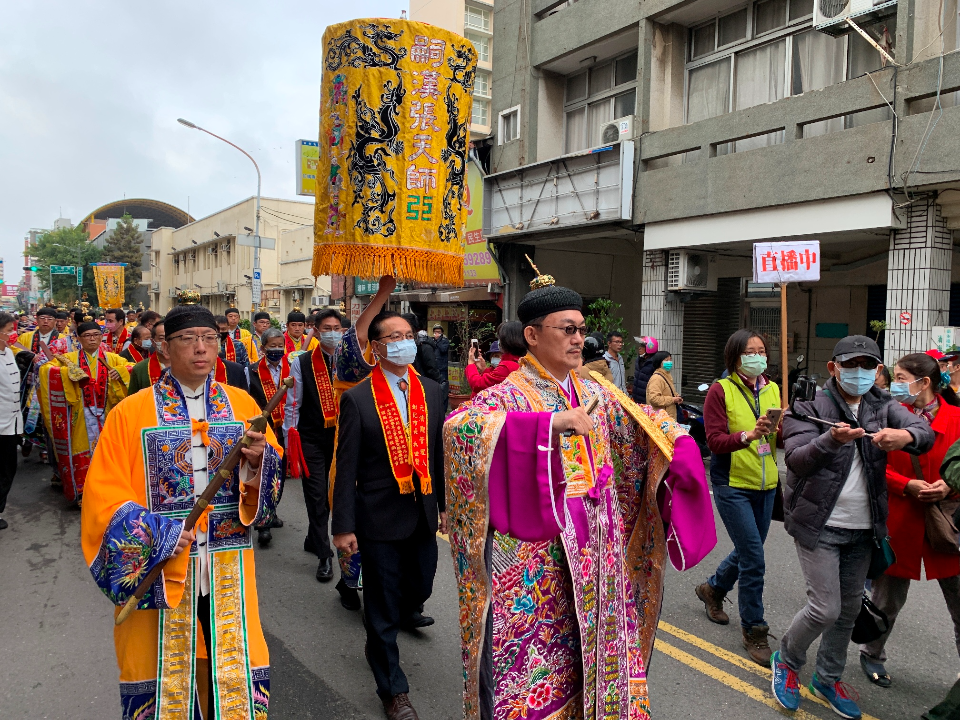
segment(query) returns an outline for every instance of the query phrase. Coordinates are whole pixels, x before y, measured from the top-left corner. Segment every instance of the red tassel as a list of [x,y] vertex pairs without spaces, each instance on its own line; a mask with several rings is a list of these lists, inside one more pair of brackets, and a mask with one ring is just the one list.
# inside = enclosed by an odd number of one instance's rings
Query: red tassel
[[295,428],[289,428],[287,432],[287,445],[286,452],[288,464],[288,473],[291,478],[300,478],[302,473],[304,477],[309,477],[309,472],[303,455],[302,446],[298,430]]

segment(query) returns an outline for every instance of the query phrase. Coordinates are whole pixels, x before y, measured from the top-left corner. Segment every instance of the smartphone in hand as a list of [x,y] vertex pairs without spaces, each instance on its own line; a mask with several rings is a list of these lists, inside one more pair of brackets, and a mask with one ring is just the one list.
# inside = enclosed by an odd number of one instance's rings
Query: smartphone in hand
[[766,417],[770,419],[773,428],[777,428],[781,419],[783,412],[783,408],[769,408],[766,412]]

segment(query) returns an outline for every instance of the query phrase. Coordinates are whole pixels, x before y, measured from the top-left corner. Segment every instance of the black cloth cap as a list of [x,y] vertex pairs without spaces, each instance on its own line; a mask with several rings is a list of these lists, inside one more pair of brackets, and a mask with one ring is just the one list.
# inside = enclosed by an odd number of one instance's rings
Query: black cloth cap
[[103,333],[103,329],[95,322],[88,321],[80,323],[77,327],[77,336],[81,335],[86,332],[93,330]]
[[583,302],[582,297],[576,292],[567,288],[554,285],[534,290],[525,295],[519,304],[517,311],[518,319],[526,325],[535,319],[557,312],[568,310],[582,310]]
[[225,316],[234,313],[239,315],[240,311],[236,308],[235,307],[231,307],[225,310],[224,314]]
[[36,313],[36,317],[45,316],[50,316],[56,318],[57,312],[54,308],[46,307],[41,307]]
[[305,315],[301,312],[293,311],[288,314],[287,319],[287,323],[296,322],[305,323],[306,319]]
[[883,359],[879,348],[876,342],[867,336],[859,335],[852,335],[844,338],[837,343],[833,352],[833,360],[843,361],[857,357],[871,357],[882,363]]
[[254,322],[261,320],[270,320],[270,314],[266,312],[261,312],[256,313],[253,318]]
[[208,328],[219,332],[219,328],[211,311],[202,305],[180,305],[170,309],[165,318],[165,334],[168,339],[178,331],[188,328]]

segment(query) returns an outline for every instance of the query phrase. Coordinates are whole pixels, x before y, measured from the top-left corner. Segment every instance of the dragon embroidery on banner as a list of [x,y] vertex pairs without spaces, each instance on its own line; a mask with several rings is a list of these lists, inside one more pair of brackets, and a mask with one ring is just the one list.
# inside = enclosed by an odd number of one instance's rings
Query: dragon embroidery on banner
[[446,165],[448,173],[442,208],[443,220],[438,229],[439,238],[444,242],[458,240],[461,210],[463,205],[467,154],[467,121],[460,118],[459,101],[448,86],[444,99],[448,117],[448,129],[446,133],[446,146],[441,152],[441,159]]
[[399,110],[406,92],[398,73],[397,84],[390,80],[384,82],[379,109],[371,108],[361,97],[362,85],[351,95],[356,107],[357,130],[348,155],[350,177],[354,195],[353,204],[362,204],[363,208],[355,227],[369,235],[391,236],[397,231],[393,216],[397,193],[390,190],[386,182],[386,175],[397,185],[397,179],[392,169],[387,166],[384,158],[403,153],[403,143],[398,138],[400,127],[398,122]]
[[398,40],[404,33],[393,31],[389,24],[379,25],[372,23],[362,26],[363,36],[370,41],[370,45],[354,35],[352,29],[347,29],[344,35],[333,39],[329,44],[326,57],[326,66],[328,70],[335,71],[346,65],[354,68],[371,67],[388,67],[396,69],[399,61],[407,55],[407,49],[394,47],[385,43]]
[[453,46],[455,57],[447,57],[447,63],[452,73],[452,77],[447,78],[453,83],[460,85],[467,94],[472,94],[476,75],[476,51],[469,45],[457,46]]

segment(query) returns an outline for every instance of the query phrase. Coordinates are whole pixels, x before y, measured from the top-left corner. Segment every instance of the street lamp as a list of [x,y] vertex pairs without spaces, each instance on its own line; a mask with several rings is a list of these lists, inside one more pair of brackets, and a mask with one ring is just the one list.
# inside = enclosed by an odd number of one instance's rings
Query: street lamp
[[[260,247],[261,243],[259,234],[260,214],[261,186],[261,174],[258,165],[252,156],[240,147],[226,139],[207,130],[183,118],[178,118],[177,122],[186,127],[204,132],[224,142],[238,150],[242,153],[254,164],[258,178],[258,184],[256,200],[255,222],[254,237],[255,235],[254,256],[254,276],[260,276]],[[253,298],[252,309],[256,308],[259,298]]]

